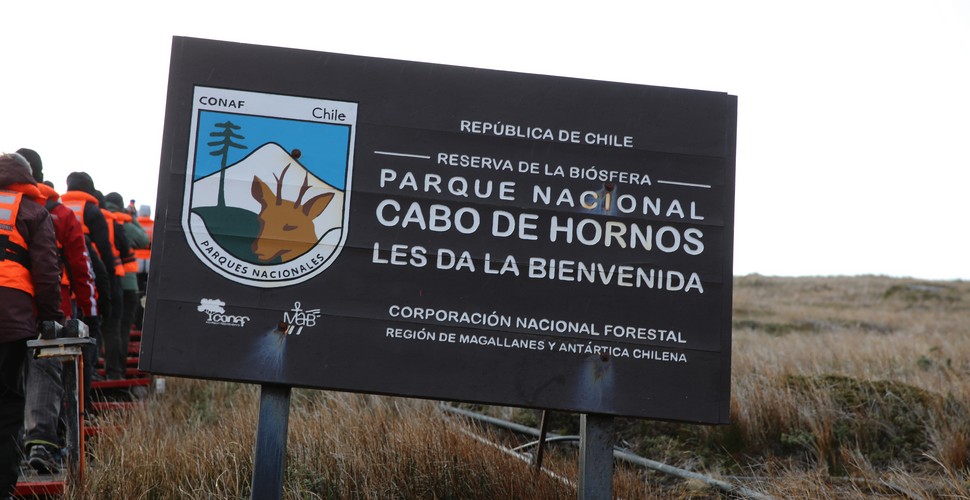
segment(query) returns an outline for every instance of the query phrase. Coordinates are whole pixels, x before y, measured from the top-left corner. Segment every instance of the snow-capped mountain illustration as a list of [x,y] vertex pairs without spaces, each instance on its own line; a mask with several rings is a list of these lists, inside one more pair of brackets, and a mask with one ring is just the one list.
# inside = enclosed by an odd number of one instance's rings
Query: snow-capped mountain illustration
[[[258,214],[262,207],[253,194],[254,179],[258,178],[276,193],[280,199],[294,202],[301,199],[301,192],[306,181],[308,188],[302,194],[302,202],[322,194],[333,193],[333,197],[325,210],[313,220],[317,238],[327,236],[326,241],[335,244],[339,241],[339,228],[343,225],[344,192],[323,181],[303,166],[299,161],[277,144],[267,142],[242,160],[224,169],[225,206],[240,208]],[[204,207],[213,207],[218,205],[220,173],[216,172],[194,182],[191,205],[192,210]]]

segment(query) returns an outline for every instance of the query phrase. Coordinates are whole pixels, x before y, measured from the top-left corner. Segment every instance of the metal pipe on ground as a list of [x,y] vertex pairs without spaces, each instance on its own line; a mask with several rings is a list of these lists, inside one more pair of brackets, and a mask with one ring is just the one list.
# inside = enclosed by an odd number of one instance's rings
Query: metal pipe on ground
[[[509,448],[497,444],[467,430],[462,429],[462,433],[485,445],[495,448],[509,455],[527,463],[531,463],[531,457]],[[551,477],[573,488],[576,488],[576,484],[570,480],[546,468],[540,468],[541,471]]]
[[[774,498],[742,486],[736,485],[704,475],[644,458],[619,448],[614,448],[614,457],[632,464],[684,479],[697,480],[725,492],[758,500],[770,500]],[[444,411],[462,416],[519,433],[538,437],[541,433],[538,429],[459,408],[443,403],[440,406]],[[550,432],[547,436],[549,440],[563,438]]]

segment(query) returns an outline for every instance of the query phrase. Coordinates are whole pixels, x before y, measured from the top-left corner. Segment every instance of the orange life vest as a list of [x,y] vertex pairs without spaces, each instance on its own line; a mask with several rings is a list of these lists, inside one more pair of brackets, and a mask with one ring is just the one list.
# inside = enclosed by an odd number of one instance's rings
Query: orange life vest
[[46,201],[52,200],[53,201],[59,201],[59,195],[54,188],[42,183],[38,183],[37,186],[39,193],[44,197]]
[[[127,256],[119,257],[120,259],[125,273],[138,273],[138,265],[134,249],[130,249],[132,253]],[[125,224],[133,222],[130,214],[123,212],[110,212],[112,217],[123,227]]]
[[116,276],[125,276],[125,270],[121,258],[120,251],[116,245],[115,222],[115,214],[105,209],[101,208],[101,211],[107,223],[109,239],[114,257],[115,266],[114,271]]
[[9,190],[0,190],[0,245],[2,253],[0,257],[0,286],[21,290],[33,296],[34,292],[33,281],[29,270],[30,260],[26,241],[15,225],[23,193]]
[[87,203],[93,203],[97,206],[98,202],[95,197],[87,193],[80,191],[69,191],[60,196],[61,203],[71,209],[80,223],[84,234],[90,234],[90,230],[84,220],[84,208]]
[[[153,227],[154,221],[150,217],[140,216],[137,220],[145,231],[151,244],[153,234]],[[142,260],[148,260],[150,257],[151,247],[143,249],[135,249],[134,252],[137,259]]]

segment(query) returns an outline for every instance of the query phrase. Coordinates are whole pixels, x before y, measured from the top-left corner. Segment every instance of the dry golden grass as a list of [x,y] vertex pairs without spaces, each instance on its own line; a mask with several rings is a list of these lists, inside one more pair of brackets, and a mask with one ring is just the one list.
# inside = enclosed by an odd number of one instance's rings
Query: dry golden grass
[[739,449],[758,456],[742,459],[767,477],[781,477],[785,480],[765,482],[763,489],[780,497],[815,496],[822,487],[850,497],[889,491],[899,495],[966,497],[970,493],[966,474],[970,456],[970,376],[970,282],[928,282],[871,276],[854,278],[774,278],[748,276],[735,279],[732,396],[732,424],[743,437]]
[[[474,429],[438,410],[436,402],[296,389],[292,396],[284,491],[284,498],[357,498],[376,499],[399,498],[561,498],[575,496],[574,487],[547,474],[535,474],[528,464],[469,436],[469,429],[496,442],[487,429]],[[169,378],[167,394],[149,402],[146,410],[109,418],[103,425],[115,425],[116,430],[98,436],[90,446],[90,467],[83,486],[70,495],[79,498],[249,498],[258,404],[258,388],[242,384]],[[575,459],[554,456],[547,467],[576,480]],[[644,483],[636,478],[636,471],[625,471],[617,475],[617,488],[644,490]]]
[[[621,422],[617,435],[643,456],[723,479],[780,498],[969,497],[970,488],[970,282],[926,282],[871,276],[851,278],[778,278],[747,276],[735,278],[731,426],[712,427],[630,420]],[[545,474],[535,475],[529,465],[469,436],[468,431],[500,441],[508,438],[444,415],[435,402],[295,389],[292,398],[284,497],[288,498],[570,498],[577,494],[571,485]],[[150,401],[146,410],[115,420],[121,430],[98,436],[90,445],[91,466],[84,485],[71,494],[79,498],[248,498],[259,395],[256,386],[169,378],[167,393]],[[701,484],[617,465],[613,491],[620,498],[718,498],[720,494]],[[577,474],[575,449],[567,446],[550,447],[547,465],[555,474],[574,481]],[[493,413],[528,423],[536,419],[533,411],[491,407]],[[560,426],[574,426],[575,415],[560,416]]]

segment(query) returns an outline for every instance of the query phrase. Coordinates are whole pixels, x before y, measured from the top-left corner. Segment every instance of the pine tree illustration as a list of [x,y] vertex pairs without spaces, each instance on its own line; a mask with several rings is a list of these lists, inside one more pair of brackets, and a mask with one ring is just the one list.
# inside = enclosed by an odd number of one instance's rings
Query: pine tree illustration
[[213,156],[222,156],[221,161],[218,200],[218,207],[225,207],[225,194],[224,192],[225,174],[230,148],[246,149],[247,146],[234,142],[233,139],[245,140],[245,137],[234,132],[235,130],[239,130],[241,127],[232,123],[230,120],[225,122],[215,124],[215,126],[223,130],[209,133],[210,137],[220,137],[223,139],[207,143],[210,146],[222,146],[209,153]]

